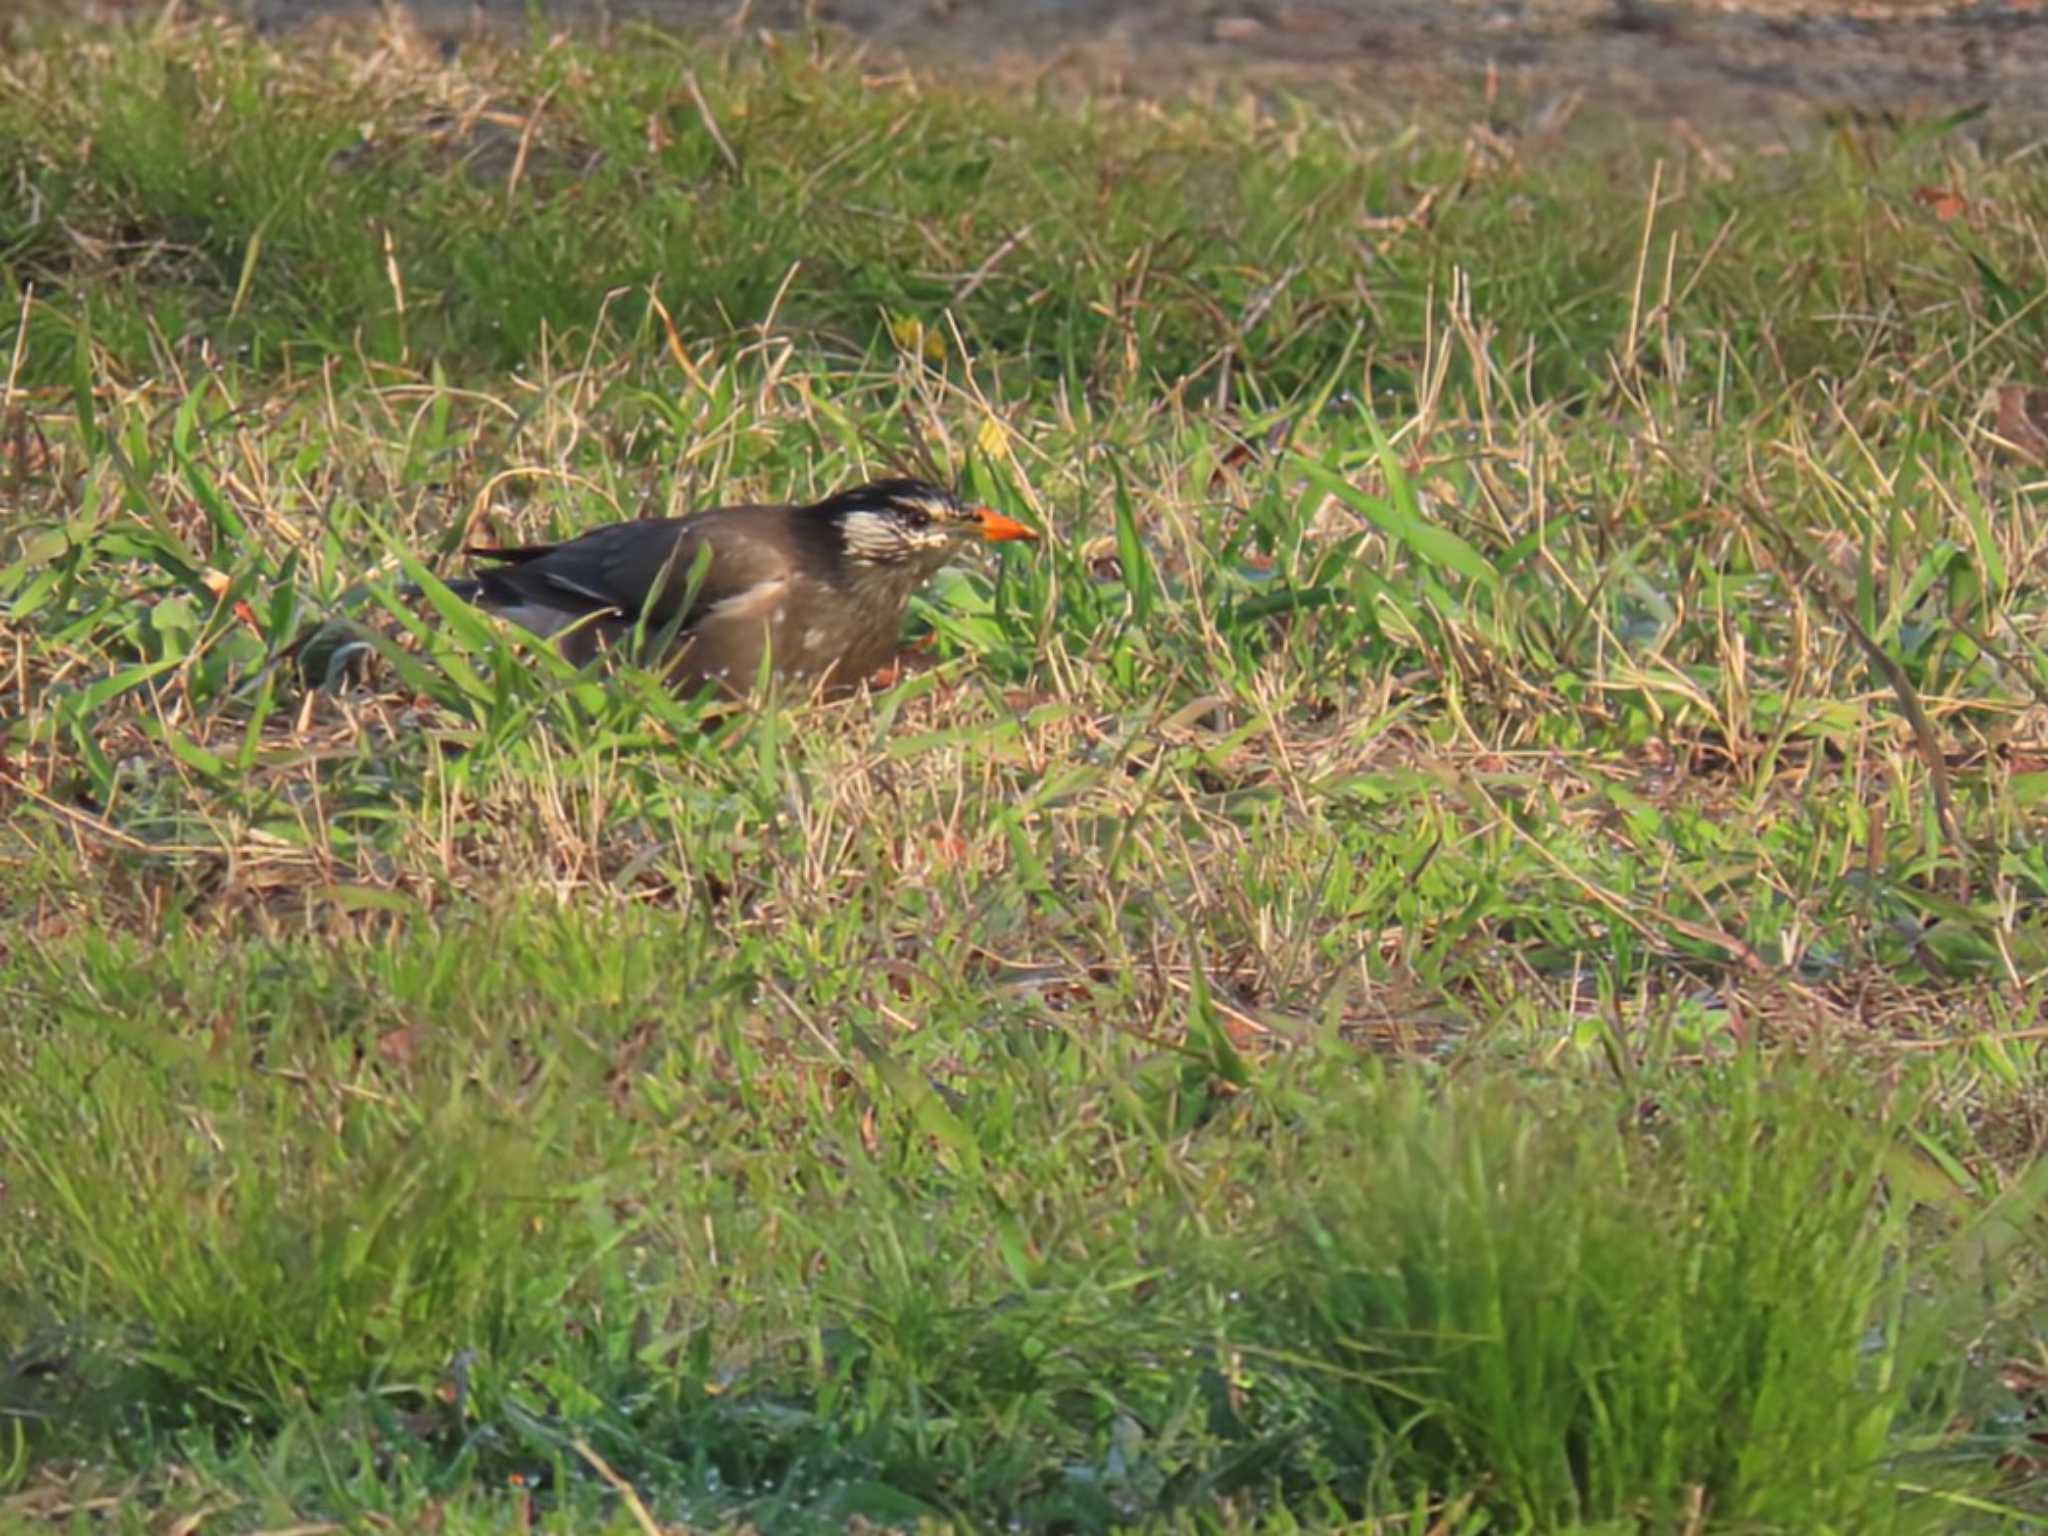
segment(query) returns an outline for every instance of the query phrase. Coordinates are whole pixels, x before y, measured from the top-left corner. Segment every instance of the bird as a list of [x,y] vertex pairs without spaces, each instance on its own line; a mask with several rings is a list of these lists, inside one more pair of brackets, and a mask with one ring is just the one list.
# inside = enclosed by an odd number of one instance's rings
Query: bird
[[766,664],[772,676],[824,690],[860,684],[893,661],[909,597],[959,552],[974,542],[1036,541],[1034,529],[989,507],[970,504],[937,483],[894,476],[846,489],[809,504],[720,506],[673,517],[606,524],[561,543],[465,548],[464,555],[493,564],[448,586],[455,595],[555,642],[566,658],[579,666],[642,635],[661,648],[656,658],[678,690],[746,695]]

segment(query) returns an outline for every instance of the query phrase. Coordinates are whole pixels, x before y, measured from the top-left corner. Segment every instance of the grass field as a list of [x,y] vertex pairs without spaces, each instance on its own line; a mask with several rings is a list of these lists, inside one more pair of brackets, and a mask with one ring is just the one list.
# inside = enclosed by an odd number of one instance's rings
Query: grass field
[[[815,1530],[2020,1531],[2041,1526],[2048,911],[2047,409],[2026,410],[2048,339],[2039,156],[1986,154],[1943,122],[1835,126],[1776,156],[1668,142],[1586,114],[1553,138],[1511,99],[1353,114],[1211,88],[1177,101],[909,74],[796,35],[437,54],[392,28],[297,45],[168,22],[125,32],[17,28],[0,61],[0,1528],[154,1532]],[[888,691],[719,714],[630,671],[585,675],[446,596],[458,546],[726,500],[804,496],[901,467],[936,474],[1045,530],[1042,546],[944,576],[912,613],[921,662]]]

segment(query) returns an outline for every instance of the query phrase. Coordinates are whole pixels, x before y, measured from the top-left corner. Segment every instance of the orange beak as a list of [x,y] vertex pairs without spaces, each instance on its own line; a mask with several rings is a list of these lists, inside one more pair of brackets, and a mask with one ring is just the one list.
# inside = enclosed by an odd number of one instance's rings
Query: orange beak
[[990,542],[1014,540],[1037,541],[1041,535],[1025,525],[986,506],[973,508],[978,520],[978,528],[982,538]]

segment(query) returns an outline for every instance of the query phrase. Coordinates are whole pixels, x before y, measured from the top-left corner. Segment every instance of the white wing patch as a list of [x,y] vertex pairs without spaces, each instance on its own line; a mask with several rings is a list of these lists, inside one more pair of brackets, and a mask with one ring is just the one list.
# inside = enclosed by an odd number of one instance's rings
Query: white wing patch
[[585,616],[560,609],[532,603],[521,603],[504,606],[487,605],[489,611],[543,638],[551,637]]
[[755,618],[767,622],[780,615],[780,607],[791,585],[790,578],[783,576],[759,583],[713,604],[704,615],[705,620],[733,618]]
[[554,572],[544,572],[544,577],[550,586],[576,596],[586,598],[605,610],[612,612],[619,611],[613,599],[602,592],[581,585]]

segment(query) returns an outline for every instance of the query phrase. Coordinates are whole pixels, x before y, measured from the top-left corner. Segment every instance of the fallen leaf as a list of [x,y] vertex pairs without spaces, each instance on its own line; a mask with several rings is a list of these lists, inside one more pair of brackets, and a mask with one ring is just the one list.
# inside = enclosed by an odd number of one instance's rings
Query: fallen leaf
[[1969,203],[1962,195],[1950,189],[1931,187],[1916,188],[1914,195],[1915,199],[1930,209],[1939,221],[1950,222],[1964,215],[1969,210]]
[[864,1151],[872,1158],[878,1158],[883,1150],[879,1133],[877,1113],[872,1104],[863,1110],[858,1122],[858,1134]]
[[2007,448],[2036,464],[2048,464],[2048,389],[2009,385],[2000,388],[1993,432]]
[[1293,417],[1282,417],[1269,428],[1261,444],[1242,437],[1220,457],[1209,481],[1209,488],[1213,491],[1224,481],[1227,472],[1241,469],[1262,456],[1276,453],[1285,446],[1293,424]]
[[991,415],[984,419],[976,434],[977,446],[984,457],[992,461],[1001,461],[1010,458],[1010,444],[1009,429],[1002,421]]
[[395,1028],[380,1035],[376,1043],[377,1054],[385,1060],[397,1066],[410,1066],[416,1058],[419,1046],[419,1034],[416,1026],[407,1025]]

